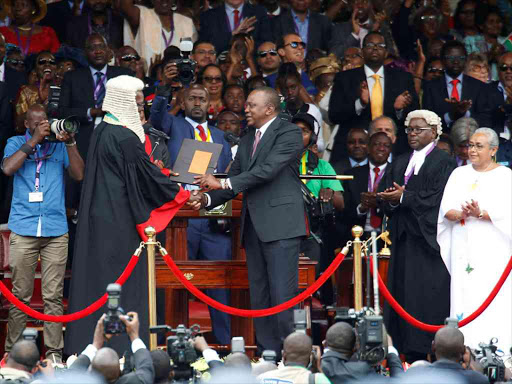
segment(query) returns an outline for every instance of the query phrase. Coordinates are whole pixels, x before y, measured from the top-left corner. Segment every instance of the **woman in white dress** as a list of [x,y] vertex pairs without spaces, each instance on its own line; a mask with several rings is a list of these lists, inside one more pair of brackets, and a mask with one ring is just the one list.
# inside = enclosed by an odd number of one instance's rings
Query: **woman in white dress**
[[[437,240],[440,246],[443,259],[451,275],[451,316],[462,320],[475,311],[486,299],[498,281],[512,254],[512,172],[509,168],[496,164],[492,159],[498,150],[499,140],[495,132],[488,128],[480,128],[474,133],[469,142],[469,157],[471,164],[455,169],[449,179],[444,192],[439,215]],[[489,307],[476,320],[460,329],[464,333],[466,345],[476,349],[480,342],[488,343],[492,337],[497,337],[499,349],[507,352],[512,345],[512,276],[509,276],[499,293]]]

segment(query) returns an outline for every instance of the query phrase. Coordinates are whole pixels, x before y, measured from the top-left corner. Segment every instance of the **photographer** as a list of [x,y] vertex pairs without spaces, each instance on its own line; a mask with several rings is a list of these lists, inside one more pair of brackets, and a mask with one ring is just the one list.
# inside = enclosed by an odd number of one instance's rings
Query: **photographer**
[[252,370],[251,362],[248,356],[242,352],[233,352],[227,356],[223,363],[218,354],[214,349],[209,347],[204,337],[200,336],[196,336],[191,342],[195,349],[200,352],[211,370],[212,374],[222,368],[239,370],[239,372],[244,371],[250,374]]
[[[10,267],[12,274],[12,293],[24,303],[29,305],[32,295],[37,261],[41,261],[42,296],[44,301],[44,313],[50,315],[63,315],[62,301],[64,277],[68,252],[68,230],[64,200],[64,170],[67,169],[70,177],[78,181],[83,180],[84,170],[84,163],[77,149],[75,138],[67,134],[56,136],[57,142],[45,141],[52,134],[44,107],[38,103],[28,109],[25,122],[26,131],[24,135],[10,138],[5,149],[1,170],[8,176],[14,175],[13,197],[8,226],[11,231],[10,238]],[[63,344],[62,323],[44,322],[44,339],[47,350],[46,356],[60,363]],[[25,327],[27,315],[12,305],[9,312],[8,329],[6,341],[6,351],[10,351],[13,346],[20,338]]]
[[466,351],[464,343],[464,334],[457,328],[449,327],[445,327],[436,332],[432,346],[432,350],[435,354],[437,361],[425,368],[418,368],[413,371],[412,370],[406,375],[410,376],[414,374],[417,377],[427,374],[428,375],[435,371],[440,373],[451,374],[451,377],[459,377],[465,382],[473,384],[488,384],[489,380],[483,374],[463,367],[462,362],[464,361],[463,357]]
[[36,345],[33,341],[23,340],[14,344],[11,350],[5,359],[5,366],[0,369],[0,381],[25,382],[29,382],[33,380],[33,375],[37,372],[49,377],[53,376],[53,368],[50,360],[39,361],[40,357],[38,349]]
[[[322,370],[329,379],[333,382],[343,382],[349,380],[357,380],[370,375],[377,376],[368,363],[364,361],[358,361],[354,356],[357,351],[355,329],[349,324],[345,322],[338,322],[329,328],[326,335],[324,354],[321,359],[321,364]],[[400,359],[397,351],[391,344],[391,339],[388,335],[388,348],[387,361],[391,376],[394,377],[400,375],[403,371]]]
[[88,345],[82,353],[70,367],[70,370],[90,370],[95,371],[104,377],[107,382],[119,384],[135,382],[145,384],[153,384],[155,375],[152,358],[150,353],[143,342],[139,337],[139,321],[137,312],[128,312],[127,316],[123,315],[119,317],[126,327],[126,332],[130,339],[134,360],[134,367],[135,371],[122,375],[119,363],[119,355],[112,349],[107,347],[103,347],[107,337],[104,333],[104,321],[106,313],[97,321],[92,344]]
[[[330,383],[329,379],[322,373],[311,373],[313,369],[320,371],[319,367],[315,367],[315,355],[313,351],[313,344],[309,336],[302,332],[294,332],[284,339],[283,352],[283,362],[284,366],[275,370],[266,372],[257,377],[263,383],[274,383],[284,381],[295,384],[317,383],[315,384]],[[315,375],[313,379],[309,379],[311,375]]]

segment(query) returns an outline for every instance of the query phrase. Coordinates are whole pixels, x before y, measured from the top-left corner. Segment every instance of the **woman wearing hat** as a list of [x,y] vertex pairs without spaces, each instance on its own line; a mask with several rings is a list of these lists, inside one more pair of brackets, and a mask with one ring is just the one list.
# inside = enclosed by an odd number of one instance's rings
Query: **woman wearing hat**
[[28,55],[46,50],[54,53],[60,48],[60,43],[53,28],[42,26],[36,24],[46,16],[47,7],[44,0],[4,0],[11,22],[10,26],[0,27],[0,32],[4,35],[6,42],[17,45],[20,49],[25,57]]

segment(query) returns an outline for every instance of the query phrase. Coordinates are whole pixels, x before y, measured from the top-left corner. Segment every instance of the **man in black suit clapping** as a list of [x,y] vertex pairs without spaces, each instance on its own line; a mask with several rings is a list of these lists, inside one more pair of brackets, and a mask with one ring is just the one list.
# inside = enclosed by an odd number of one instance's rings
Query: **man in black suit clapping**
[[[271,307],[287,301],[297,295],[298,283],[298,259],[301,240],[306,234],[305,212],[301,189],[301,182],[298,176],[300,154],[304,151],[301,131],[298,127],[277,117],[280,110],[280,97],[274,89],[264,87],[253,91],[248,97],[245,110],[249,126],[254,128],[242,138],[234,161],[228,174],[229,177],[223,185],[211,175],[200,176],[198,181],[201,187],[213,190],[204,194],[201,206],[214,207],[233,198],[240,193],[244,192],[241,220],[241,239],[246,251],[249,276],[251,309],[262,309]],[[254,318],[259,353],[266,349],[274,350],[279,356],[283,341],[293,330],[293,310],[289,309],[273,316]]]
[[[329,119],[332,124],[340,124],[340,128],[334,140],[334,146],[330,161],[334,163],[347,154],[345,145],[348,131],[352,128],[366,128],[373,119],[385,115],[393,119],[397,125],[401,126],[405,117],[409,111],[418,107],[418,99],[411,74],[398,70],[384,67],[383,63],[387,56],[387,49],[383,35],[378,32],[369,32],[363,40],[363,55],[366,64],[362,67],[338,73],[334,81],[333,89],[329,105]],[[397,147],[400,152],[405,152],[408,147],[405,134],[399,132]]]

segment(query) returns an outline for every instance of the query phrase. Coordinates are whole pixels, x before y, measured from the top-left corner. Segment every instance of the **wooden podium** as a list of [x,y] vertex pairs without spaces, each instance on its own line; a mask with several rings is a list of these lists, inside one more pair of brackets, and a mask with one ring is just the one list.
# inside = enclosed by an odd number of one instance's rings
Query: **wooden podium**
[[[166,236],[165,247],[186,278],[200,289],[215,288],[231,288],[231,306],[236,308],[250,309],[248,278],[244,250],[240,248],[240,218],[242,206],[241,196],[240,195],[232,201],[232,234],[233,240],[232,261],[189,261],[187,257],[187,230],[188,220],[201,217],[198,211],[192,210],[185,206],[179,211],[166,230]],[[174,328],[180,324],[188,325],[188,304],[189,296],[188,292],[169,269],[162,259],[157,256],[156,267],[156,286],[165,290],[166,311],[165,315],[166,323]],[[234,316],[231,322],[232,336],[243,336],[247,347],[256,346],[252,319]],[[300,258],[299,265],[299,290],[304,290],[315,281],[315,262],[305,258]],[[305,306],[311,306],[306,302]]]

